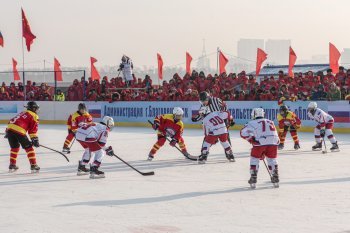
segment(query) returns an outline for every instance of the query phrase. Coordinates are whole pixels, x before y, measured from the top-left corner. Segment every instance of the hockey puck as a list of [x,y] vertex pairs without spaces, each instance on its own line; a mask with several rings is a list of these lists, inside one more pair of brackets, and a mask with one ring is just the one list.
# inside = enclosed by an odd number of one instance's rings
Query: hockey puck
[[326,151],[322,151],[323,155],[324,154],[328,153]]

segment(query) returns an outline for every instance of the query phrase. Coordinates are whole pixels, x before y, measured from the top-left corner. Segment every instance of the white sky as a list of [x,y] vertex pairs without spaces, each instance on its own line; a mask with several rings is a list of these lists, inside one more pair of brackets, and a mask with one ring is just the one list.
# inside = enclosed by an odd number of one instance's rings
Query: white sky
[[[341,52],[343,48],[350,47],[350,34],[347,28],[350,18],[350,0],[248,0],[244,1],[230,0],[123,0],[16,0],[0,0],[0,29],[5,39],[5,48],[0,48],[0,70],[10,69],[11,58],[15,57],[20,65],[22,61],[21,46],[21,16],[20,11],[21,5],[25,11],[33,32],[37,37],[32,46],[32,52],[24,54],[27,62],[47,59],[51,63],[55,55],[60,61],[62,66],[89,66],[89,57],[94,55],[98,60],[97,66],[118,64],[123,53],[128,55],[133,59],[135,66],[156,66],[156,52],[162,53],[165,66],[178,64],[184,62],[186,50],[190,52],[193,58],[197,58],[201,54],[202,48],[202,38],[206,39],[207,53],[215,52],[218,46],[226,53],[237,55],[236,42],[241,38],[278,39],[291,39],[293,47],[299,59],[307,59],[316,54],[328,54],[328,42],[333,42]],[[42,63],[31,63],[26,67],[40,67]]]

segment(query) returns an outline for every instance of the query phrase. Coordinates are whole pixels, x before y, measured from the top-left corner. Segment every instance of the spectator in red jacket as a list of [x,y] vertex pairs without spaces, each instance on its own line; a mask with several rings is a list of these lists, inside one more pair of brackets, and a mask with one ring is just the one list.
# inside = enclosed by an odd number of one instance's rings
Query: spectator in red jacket
[[339,66],[339,71],[336,75],[335,78],[338,82],[339,84],[338,86],[340,87],[345,86],[345,83],[347,75],[344,70],[344,67],[343,66]]
[[9,94],[7,90],[7,87],[6,89],[3,85],[0,89],[0,100],[3,101],[7,101],[11,100]]

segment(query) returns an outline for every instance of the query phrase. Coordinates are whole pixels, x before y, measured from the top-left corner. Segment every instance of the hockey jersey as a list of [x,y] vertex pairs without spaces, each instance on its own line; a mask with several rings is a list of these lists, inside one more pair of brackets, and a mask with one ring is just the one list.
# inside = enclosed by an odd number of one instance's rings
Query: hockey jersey
[[280,132],[283,131],[285,126],[292,126],[292,125],[296,127],[296,128],[300,128],[301,124],[301,121],[294,112],[291,111],[287,111],[287,113],[286,117],[284,117],[280,114],[279,113],[277,117],[279,125],[279,130]]
[[211,112],[203,118],[203,121],[202,121],[206,137],[208,135],[220,135],[228,133],[227,127],[225,121],[225,120],[230,118],[230,114],[227,112]]
[[320,127],[325,127],[326,124],[330,122],[334,122],[334,118],[333,117],[322,110],[318,108],[317,107],[313,116],[309,111],[308,114],[309,118],[310,118],[318,123]]
[[76,132],[75,136],[77,140],[85,142],[97,142],[102,147],[104,147],[107,141],[108,135],[109,130],[107,126],[99,123],[94,123],[86,124],[88,123],[84,123],[79,126],[79,127]]
[[183,133],[184,127],[183,123],[181,120],[176,122],[174,120],[173,114],[163,114],[165,115],[160,115],[155,118],[154,121],[159,123],[159,125],[158,132],[164,135],[166,135],[179,141]]
[[77,111],[70,115],[67,121],[68,130],[74,131],[75,133],[81,123],[91,123],[92,121],[92,116],[88,113],[80,114],[79,111]]
[[20,113],[10,120],[8,124],[7,130],[9,130],[19,134],[24,135],[29,134],[30,138],[37,137],[38,126],[39,120],[39,116],[35,113],[29,110],[27,110]]
[[273,121],[263,118],[259,118],[261,119],[256,119],[251,121],[247,124],[241,129],[240,134],[242,138],[252,142],[253,146],[275,145],[279,145],[279,137],[278,135]]

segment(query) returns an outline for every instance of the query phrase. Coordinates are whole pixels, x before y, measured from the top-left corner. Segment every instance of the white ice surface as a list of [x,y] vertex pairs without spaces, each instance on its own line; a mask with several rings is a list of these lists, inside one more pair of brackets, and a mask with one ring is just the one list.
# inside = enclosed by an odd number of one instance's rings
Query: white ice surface
[[[19,232],[83,232],[162,233],[166,232],[211,233],[257,232],[261,233],[308,232],[350,232],[350,135],[340,134],[336,135],[342,152],[325,154],[309,151],[314,142],[313,135],[309,133],[300,133],[301,151],[294,151],[292,142],[289,135],[284,151],[279,154],[280,177],[281,181],[279,189],[273,188],[263,163],[261,163],[256,190],[250,190],[247,181],[249,177],[249,157],[250,145],[239,137],[238,131],[231,131],[231,138],[237,158],[235,163],[227,162],[220,145],[213,146],[207,164],[202,165],[186,160],[174,149],[167,144],[161,149],[152,163],[145,161],[149,151],[156,139],[151,129],[141,128],[116,128],[110,135],[109,144],[112,145],[118,155],[142,171],[155,171],[155,176],[143,177],[113,157],[105,157],[101,169],[106,172],[106,179],[91,180],[86,176],[76,176],[77,162],[81,158],[82,150],[78,143],[74,144],[69,163],[60,155],[42,148],[36,149],[38,162],[42,169],[39,174],[30,174],[29,163],[22,149],[18,159],[19,171],[15,174],[8,174],[9,148],[7,141],[0,137],[0,233]],[[40,125],[39,137],[41,144],[60,150],[66,135],[65,126]],[[185,130],[184,138],[190,153],[198,156],[202,140],[202,130]],[[1,125],[0,132],[5,128]],[[331,143],[327,142],[328,150]]]

